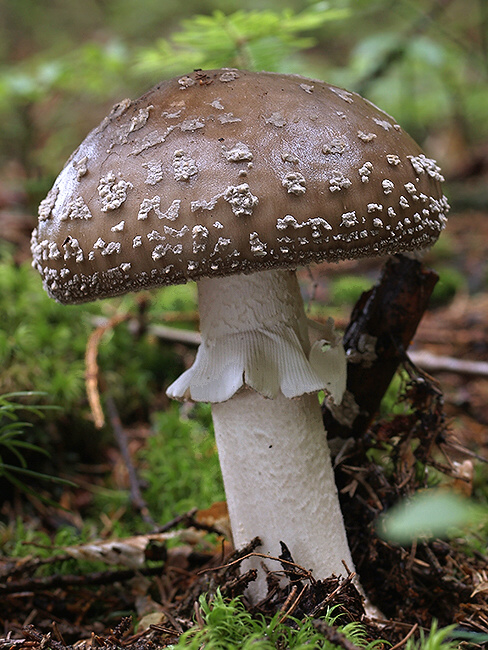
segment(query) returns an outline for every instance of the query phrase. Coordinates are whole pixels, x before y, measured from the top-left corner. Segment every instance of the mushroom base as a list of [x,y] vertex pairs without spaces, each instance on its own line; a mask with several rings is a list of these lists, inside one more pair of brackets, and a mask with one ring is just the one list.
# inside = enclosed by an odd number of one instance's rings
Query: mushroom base
[[[350,570],[354,568],[347,541],[317,395],[310,394],[289,400],[281,395],[274,399],[268,399],[249,389],[244,389],[229,400],[212,406],[214,425],[235,547],[240,548],[256,536],[262,539],[261,552],[277,558],[281,552],[280,541],[285,542],[295,562],[312,572],[315,579],[323,579],[333,574],[342,575],[346,573],[344,562]],[[258,580],[249,586],[249,595],[255,602],[266,595],[265,575],[261,567],[262,557],[247,559],[246,569],[253,567],[258,568]],[[269,570],[281,571],[280,563],[273,561],[266,561]]]

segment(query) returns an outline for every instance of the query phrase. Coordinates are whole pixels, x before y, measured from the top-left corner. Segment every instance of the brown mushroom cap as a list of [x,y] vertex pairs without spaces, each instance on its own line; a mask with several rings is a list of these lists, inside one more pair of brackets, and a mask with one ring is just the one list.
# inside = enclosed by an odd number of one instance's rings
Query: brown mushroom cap
[[202,277],[292,267],[314,261],[337,260],[418,249],[432,245],[445,225],[448,204],[442,193],[440,169],[389,116],[358,95],[324,83],[297,76],[224,69],[198,72],[162,83],[137,100],[120,102],[73,154],[39,209],[39,223],[31,241],[35,267],[40,271],[47,292],[60,303],[83,302],[154,286],[184,282]]

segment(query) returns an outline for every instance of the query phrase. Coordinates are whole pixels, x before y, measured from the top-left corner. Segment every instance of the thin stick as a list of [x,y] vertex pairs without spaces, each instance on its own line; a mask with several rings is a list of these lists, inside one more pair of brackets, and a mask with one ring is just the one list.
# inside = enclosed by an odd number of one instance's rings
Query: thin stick
[[76,587],[90,585],[104,585],[116,582],[123,582],[131,579],[139,574],[145,576],[158,575],[162,570],[162,563],[154,567],[108,571],[95,572],[81,575],[73,575],[55,574],[55,575],[8,582],[0,585],[0,595],[24,592],[34,592],[61,587]]
[[[289,601],[295,595],[296,591],[296,586],[294,586],[289,596],[283,605],[284,613],[279,621],[280,624],[284,622],[293,612],[302,598],[307,588],[307,585],[304,585],[302,589],[298,595],[293,601],[289,607],[288,606]],[[288,609],[285,608],[288,607]]]
[[19,646],[23,645],[26,641],[26,639],[25,638],[17,639],[11,639],[7,637],[5,638],[0,638],[0,650],[4,649],[9,649],[15,646]]
[[418,627],[418,623],[415,623],[411,629],[405,637],[398,643],[390,648],[390,650],[397,650],[403,646],[414,633],[417,629]]
[[113,328],[120,323],[131,317],[127,314],[123,314],[114,317],[105,322],[90,334],[85,353],[85,379],[87,395],[96,428],[101,429],[104,425],[105,419],[100,400],[100,395],[98,387],[98,374],[99,369],[97,361],[98,348],[101,340],[106,331]]
[[174,518],[168,522],[161,526],[157,528],[157,533],[162,533],[167,532],[181,523],[186,523],[190,520],[193,521],[193,518],[197,511],[197,508],[194,508],[189,511],[180,515],[178,515]]
[[110,395],[107,395],[106,400],[107,409],[116,440],[126,467],[128,472],[130,488],[131,503],[140,513],[144,521],[155,528],[155,522],[151,516],[147,505],[142,495],[139,480],[130,454],[129,447],[125,430],[122,425],[114,400]]
[[471,360],[457,359],[452,357],[436,355],[426,350],[409,351],[408,356],[413,363],[428,371],[439,372],[449,372],[457,374],[484,377],[488,377],[488,362]]
[[316,582],[311,573],[298,564],[281,558],[255,552],[251,552],[237,559],[226,564],[215,567],[200,570],[196,574],[200,574],[211,571],[215,571],[223,569],[227,569],[242,562],[242,561],[251,557],[258,557],[269,560],[276,561],[282,564],[284,563],[299,570],[299,571],[303,573],[303,578],[309,579],[312,583]]
[[[192,330],[178,328],[166,325],[161,325],[151,324],[146,328],[149,333],[163,340],[171,341],[184,344],[193,347],[198,347],[201,342],[201,336],[199,332]],[[96,317],[90,320],[97,328],[107,326],[110,320],[102,317]],[[139,324],[136,318],[131,318],[128,322],[128,328],[131,333],[136,333],[139,329]]]

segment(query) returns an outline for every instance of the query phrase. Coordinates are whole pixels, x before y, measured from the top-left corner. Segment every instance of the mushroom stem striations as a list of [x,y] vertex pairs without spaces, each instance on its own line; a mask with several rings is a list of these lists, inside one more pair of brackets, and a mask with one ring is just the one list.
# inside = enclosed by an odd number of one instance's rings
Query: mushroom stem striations
[[[277,557],[280,553],[280,541],[285,542],[296,562],[311,570],[316,579],[345,573],[344,563],[353,568],[337,494],[327,441],[316,391],[325,388],[340,402],[345,385],[345,362],[341,345],[325,345],[323,340],[311,345],[308,336],[308,325],[295,272],[278,270],[203,280],[198,282],[201,321],[202,343],[193,366],[168,389],[170,397],[184,397],[211,402],[216,438],[235,545],[240,548],[257,535],[263,541],[261,552]],[[263,570],[250,589],[250,597],[257,600],[267,593]],[[261,559],[257,558],[246,565],[260,567]],[[272,562],[269,569],[281,569]]]

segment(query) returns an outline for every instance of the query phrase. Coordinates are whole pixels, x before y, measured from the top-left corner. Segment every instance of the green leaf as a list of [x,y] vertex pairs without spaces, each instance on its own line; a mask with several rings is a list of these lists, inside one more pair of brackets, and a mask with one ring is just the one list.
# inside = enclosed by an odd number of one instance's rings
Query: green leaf
[[[18,474],[35,478],[41,479],[48,482],[68,486],[75,487],[78,485],[70,480],[55,476],[51,476],[44,473],[28,469],[7,464],[3,464],[2,467],[6,476],[8,475],[11,477],[12,473]],[[28,486],[23,484],[19,486],[26,492]],[[30,487],[27,491],[31,491]]]
[[411,543],[415,538],[424,538],[445,537],[455,528],[461,528],[481,517],[479,508],[475,507],[469,500],[455,493],[442,489],[428,489],[418,493],[396,505],[380,519],[378,530],[379,535],[390,542],[403,545]]

